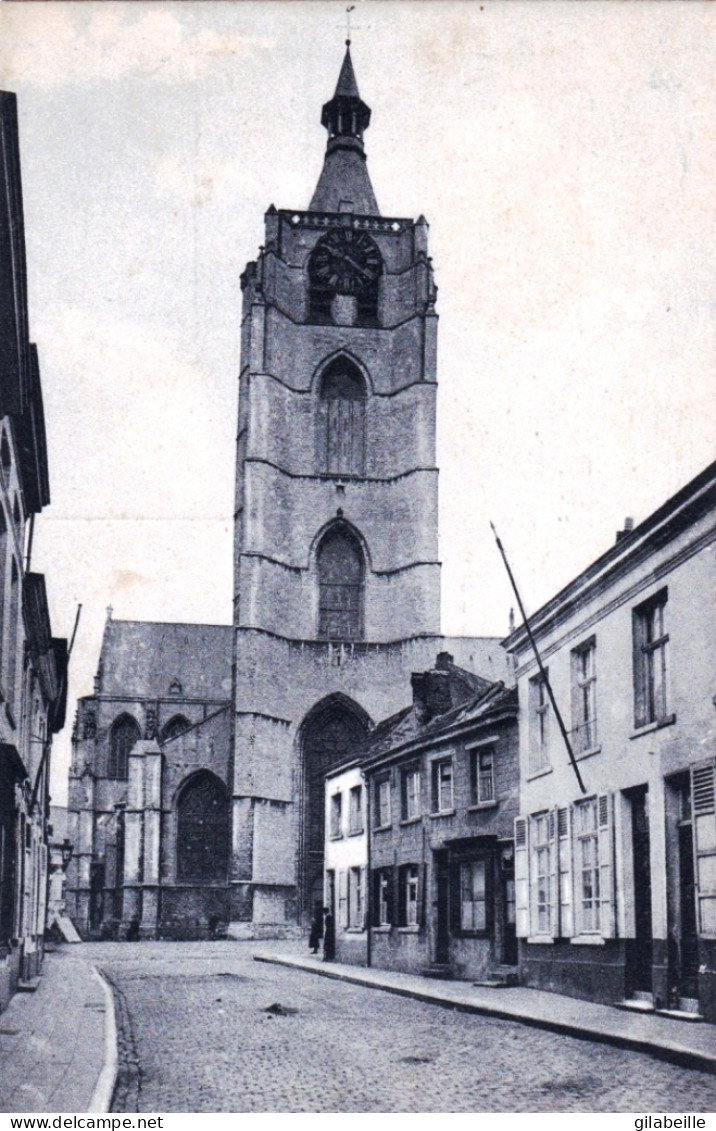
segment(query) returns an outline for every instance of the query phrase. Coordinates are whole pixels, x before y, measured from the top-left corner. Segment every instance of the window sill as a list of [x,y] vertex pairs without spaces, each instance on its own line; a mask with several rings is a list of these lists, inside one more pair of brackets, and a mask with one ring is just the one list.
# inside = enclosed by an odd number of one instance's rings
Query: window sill
[[450,809],[431,813],[430,812],[429,816],[431,820],[454,816],[457,811],[453,808]]
[[348,837],[354,837],[358,836],[363,835],[365,829],[362,828],[358,829],[350,829],[347,834]]
[[545,776],[553,772],[553,768],[551,765],[549,766],[532,772],[527,775],[526,780],[529,782]]
[[570,943],[573,945],[605,946],[605,941],[602,936],[593,934],[581,935],[575,936],[570,939]]
[[332,841],[337,841],[343,839],[343,833],[331,833],[328,838]]
[[385,925],[373,926],[371,930],[373,934],[389,934],[392,929],[391,925],[387,924],[383,924]]
[[392,828],[392,824],[385,824],[387,825],[374,826],[372,832],[376,833],[388,831]]
[[401,827],[413,825],[421,821],[421,815],[411,817],[402,819],[399,823]]
[[676,715],[672,714],[661,719],[653,721],[636,728],[630,736],[630,741],[638,738],[645,734],[653,733],[655,731],[674,724],[676,721]]
[[495,800],[491,801],[479,802],[468,807],[467,812],[474,812],[495,809],[498,807],[498,802]]
[[537,936],[527,936],[526,942],[531,945],[554,945],[555,939],[551,936],[539,935]]
[[365,929],[362,927],[355,927],[346,927],[344,933],[354,935],[360,935],[365,933]]
[[574,751],[575,759],[578,761],[584,760],[600,753],[602,749],[601,744],[578,752]]
[[418,934],[420,931],[420,927],[417,925],[406,926],[398,927],[397,929],[399,934]]

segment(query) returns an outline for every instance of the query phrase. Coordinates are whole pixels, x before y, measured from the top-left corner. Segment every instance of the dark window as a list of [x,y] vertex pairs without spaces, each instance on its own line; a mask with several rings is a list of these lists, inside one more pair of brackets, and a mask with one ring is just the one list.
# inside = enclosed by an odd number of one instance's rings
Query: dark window
[[322,470],[340,476],[361,476],[364,472],[365,410],[366,392],[365,383],[360,371],[345,358],[339,358],[328,367],[322,378],[320,391],[322,431],[321,444],[324,462]]
[[572,680],[572,713],[574,745],[579,752],[590,750],[597,746],[596,675],[596,641],[592,639],[571,652]]
[[434,813],[447,812],[453,810],[453,767],[451,757],[433,762],[432,767],[432,809]]
[[348,531],[341,527],[329,530],[318,547],[317,566],[319,590],[319,615],[318,636],[323,639],[350,641],[362,639],[364,571],[363,555],[358,540]]
[[350,789],[349,798],[349,834],[358,834],[363,832],[363,789],[361,785],[357,785]]
[[162,730],[160,739],[161,745],[178,737],[189,729],[191,724],[183,715],[174,715],[166,724]]
[[406,927],[419,927],[421,920],[420,868],[418,864],[404,864],[399,867],[398,874],[399,926]]
[[667,603],[667,590],[664,589],[633,611],[635,712],[635,726],[642,726],[652,722],[661,722],[667,719],[667,665],[669,637],[665,629],[665,611]]
[[376,779],[374,789],[374,827],[378,828],[390,826],[391,819],[390,778],[386,776]]
[[126,780],[128,776],[128,759],[129,753],[141,736],[140,728],[135,720],[130,716],[125,714],[117,718],[111,728],[109,742],[107,773],[108,778],[119,780]]
[[529,680],[529,773],[536,773],[550,767],[549,748],[549,739],[550,735],[549,718],[550,704],[546,680],[541,674]]
[[225,787],[215,776],[203,771],[190,780],[181,793],[177,807],[177,876],[179,880],[225,881],[227,877],[228,857],[228,804]]
[[472,804],[476,805],[495,801],[494,772],[494,750],[492,746],[471,750],[471,782]]
[[487,872],[485,858],[463,863],[460,866],[460,928],[463,933],[472,933],[485,932],[487,925],[486,909],[487,905],[486,891]]
[[330,834],[331,838],[340,838],[342,835],[342,793],[336,793],[330,797]]
[[420,770],[418,766],[410,766],[403,770],[401,776],[401,819],[405,821],[417,818],[420,814]]
[[391,868],[383,868],[373,871],[373,926],[382,927],[393,925],[393,873]]

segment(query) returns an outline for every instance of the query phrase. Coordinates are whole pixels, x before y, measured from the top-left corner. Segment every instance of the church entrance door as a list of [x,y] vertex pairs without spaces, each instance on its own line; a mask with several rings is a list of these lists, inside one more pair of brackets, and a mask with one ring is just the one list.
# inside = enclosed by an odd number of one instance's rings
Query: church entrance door
[[314,709],[303,724],[301,737],[303,780],[301,803],[301,846],[299,876],[299,914],[301,923],[309,925],[315,901],[323,899],[325,816],[325,787],[324,776],[327,771],[346,760],[367,735],[369,720],[360,707],[341,700],[327,703]]

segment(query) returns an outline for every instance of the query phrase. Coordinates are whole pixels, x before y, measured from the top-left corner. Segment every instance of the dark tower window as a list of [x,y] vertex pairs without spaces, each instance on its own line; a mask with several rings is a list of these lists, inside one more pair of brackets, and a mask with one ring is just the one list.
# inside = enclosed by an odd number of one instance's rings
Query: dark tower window
[[134,719],[130,716],[125,714],[117,718],[113,724],[110,732],[107,774],[108,778],[125,781],[128,777],[128,757],[131,750],[141,736],[140,728]]
[[359,476],[364,473],[365,409],[366,392],[364,380],[358,369],[346,359],[339,358],[329,366],[323,376],[320,389],[322,433],[321,445],[325,454],[325,469],[329,474]]
[[319,545],[317,555],[317,566],[319,590],[319,616],[318,635],[322,639],[350,641],[362,639],[363,627],[364,564],[363,554],[358,540],[347,527],[337,526],[328,531]]
[[226,790],[221,781],[209,772],[200,772],[189,781],[182,791],[177,806],[177,878],[181,881],[226,881],[228,865],[229,827],[229,810]]
[[174,715],[167,723],[162,730],[159,743],[163,744],[177,737],[182,734],[190,728],[190,722],[182,715]]

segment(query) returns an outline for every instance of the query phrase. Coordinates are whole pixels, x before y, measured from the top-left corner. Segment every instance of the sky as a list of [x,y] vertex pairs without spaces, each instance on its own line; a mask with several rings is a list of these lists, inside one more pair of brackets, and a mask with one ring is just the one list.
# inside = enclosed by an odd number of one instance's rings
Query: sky
[[[383,215],[427,217],[439,295],[438,426],[443,632],[504,636],[513,599],[488,523],[494,520],[512,562],[528,612],[536,609],[609,546],[628,515],[639,522],[714,459],[716,288],[713,174],[716,167],[716,7],[695,0],[553,3],[548,0],[357,0],[352,17],[352,53],[361,95],[374,111],[366,142],[370,175]],[[52,504],[37,520],[32,568],[46,572],[54,634],[70,635],[78,602],[83,608],[71,666],[69,723],[53,749],[53,799],[64,801],[75,697],[91,692],[107,605],[115,618],[230,623],[233,495],[241,271],[259,250],[267,206],[306,209],[320,172],[325,146],[319,111],[334,89],[344,49],[346,5],[335,0],[84,3],[0,3],[0,87],[18,93],[31,336],[38,343],[48,432]]]

